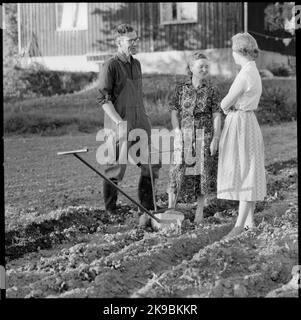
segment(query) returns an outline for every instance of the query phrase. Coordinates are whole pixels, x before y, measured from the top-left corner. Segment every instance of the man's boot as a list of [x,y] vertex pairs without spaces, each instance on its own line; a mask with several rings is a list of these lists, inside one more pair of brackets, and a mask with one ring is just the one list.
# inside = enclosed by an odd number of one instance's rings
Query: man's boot
[[[140,176],[140,177],[138,185],[138,197],[141,204],[143,206],[148,210],[154,210],[153,197],[152,190],[152,186],[150,177],[144,176]],[[143,213],[139,220],[139,225],[142,226],[146,226],[150,224],[150,217],[145,213]]]
[[[103,186],[103,191],[104,201],[106,213],[111,214],[115,214],[116,212],[116,205],[118,194],[118,193],[117,189],[112,186],[111,184],[106,181],[104,181]],[[118,183],[116,179],[109,179],[117,185]]]

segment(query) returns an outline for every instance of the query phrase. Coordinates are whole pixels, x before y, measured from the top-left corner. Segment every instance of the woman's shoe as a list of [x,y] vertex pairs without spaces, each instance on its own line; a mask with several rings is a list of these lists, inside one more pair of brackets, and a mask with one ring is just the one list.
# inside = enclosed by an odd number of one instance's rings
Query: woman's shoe
[[226,236],[221,239],[224,240],[228,240],[240,234],[245,231],[245,228],[243,227],[236,226],[238,227],[234,227]]

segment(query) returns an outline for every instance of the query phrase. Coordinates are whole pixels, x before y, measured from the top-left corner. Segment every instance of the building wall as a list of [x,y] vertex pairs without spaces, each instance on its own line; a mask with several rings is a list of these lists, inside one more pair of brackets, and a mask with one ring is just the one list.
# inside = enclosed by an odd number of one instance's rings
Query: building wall
[[[56,31],[56,9],[54,3],[20,3],[21,31],[21,46],[23,50],[30,47],[32,56],[38,56],[38,60],[52,70],[83,71],[99,71],[99,64],[87,60],[87,56],[106,55],[115,52],[116,48],[112,34],[113,27],[121,23],[129,23],[135,27],[141,40],[139,44],[139,53],[137,57],[141,62],[144,73],[184,73],[186,56],[193,50],[204,50],[211,60],[211,73],[230,77],[236,73],[236,68],[233,62],[230,48],[232,35],[243,30],[243,2],[198,2],[198,23],[193,23],[162,25],[160,21],[160,3],[107,3],[100,2],[98,3],[88,3],[88,30],[74,31]],[[264,7],[269,3],[248,3],[248,25],[250,30],[264,32]],[[264,68],[273,62],[288,64],[289,57],[281,54],[269,52],[262,54],[257,63],[260,68]],[[271,42],[262,41],[260,37],[254,35],[258,41],[260,49],[268,51],[274,51],[276,45]],[[290,50],[283,53],[294,55]],[[24,66],[29,61],[23,59]]]
[[237,32],[242,31],[243,26],[242,19],[243,14],[241,2],[220,2],[216,3],[208,2],[198,3],[198,22],[166,25],[160,24],[160,3],[112,3],[101,2],[97,3],[88,3],[88,30],[74,31],[56,31],[56,22],[55,3],[20,3],[21,31],[21,49],[26,49],[31,41],[35,40],[37,49],[32,55],[55,56],[81,55],[102,52],[111,52],[115,50],[115,45],[112,33],[113,28],[121,23],[129,23],[135,27],[141,39],[140,44],[141,52],[156,52],[176,50],[188,50],[222,48],[229,47],[231,36]]
[[55,3],[20,3],[21,45],[21,50],[26,50],[30,46],[33,52],[31,53],[35,56],[50,56],[81,55],[85,54],[87,51],[87,30],[71,31],[56,31],[56,24]]

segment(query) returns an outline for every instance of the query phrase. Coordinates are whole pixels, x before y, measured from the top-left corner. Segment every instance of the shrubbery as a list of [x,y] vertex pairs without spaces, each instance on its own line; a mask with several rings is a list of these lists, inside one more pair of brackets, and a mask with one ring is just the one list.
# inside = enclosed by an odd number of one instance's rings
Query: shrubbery
[[293,75],[295,74],[295,70],[291,67],[289,65],[277,63],[275,63],[268,65],[267,68],[270,72],[271,71],[274,76],[284,77],[288,77]]
[[20,68],[17,64],[12,68],[4,79],[6,84],[4,94],[4,99],[9,100],[15,98],[20,98],[37,97],[59,95],[76,92],[81,90],[89,84],[97,79],[98,73],[94,72],[73,72],[53,71],[46,69],[43,65],[36,63],[32,63],[29,68]]
[[[80,132],[89,133],[96,132],[103,126],[103,111],[97,104],[97,99],[98,92],[97,87],[92,89],[86,90],[72,94],[58,95],[50,97],[43,97],[6,102],[4,105],[4,134],[29,134],[38,133],[42,135],[56,135],[67,134],[71,132]],[[296,118],[296,83],[294,79],[272,79],[263,79],[263,92],[258,110],[256,112],[257,117],[260,124],[270,124],[289,121]],[[167,128],[171,128],[170,117],[170,113],[168,109],[168,102],[174,90],[176,82],[184,78],[186,76],[158,75],[150,75],[143,78],[143,89],[145,106],[153,126],[163,126]],[[223,80],[216,78],[212,80],[219,88],[222,97],[225,96],[233,80]]]
[[267,88],[264,92],[261,98],[260,102],[260,106],[257,113],[258,120],[260,124],[271,124],[284,122],[294,120],[296,120],[297,112],[296,103],[289,103],[289,98],[287,90],[283,88],[279,87],[277,88]]
[[54,71],[48,70],[37,64],[28,69],[24,69],[23,72],[22,79],[29,84],[33,92],[41,96],[48,96],[64,94],[71,93],[81,90],[88,84],[92,82],[97,79],[97,73],[93,72],[72,72]]

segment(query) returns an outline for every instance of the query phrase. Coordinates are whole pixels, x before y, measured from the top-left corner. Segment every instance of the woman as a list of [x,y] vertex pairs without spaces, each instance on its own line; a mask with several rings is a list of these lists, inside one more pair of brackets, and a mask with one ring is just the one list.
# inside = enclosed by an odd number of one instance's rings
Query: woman
[[[182,159],[181,163],[172,164],[170,168],[170,181],[168,190],[169,198],[169,207],[174,207],[176,192],[182,177],[182,187],[187,189],[192,188],[193,195],[197,197],[197,207],[194,222],[198,224],[202,222],[205,198],[209,193],[216,192],[217,162],[217,153],[221,127],[221,110],[219,104],[219,95],[217,90],[208,79],[209,62],[206,56],[199,52],[195,52],[191,57],[187,67],[189,79],[177,85],[173,96],[170,102],[171,118],[173,128],[177,131],[182,133],[181,138],[186,137],[185,133],[189,135],[189,128],[192,132],[192,139],[187,147],[187,140],[183,138],[181,147],[184,146],[180,155]],[[184,150],[188,147],[192,151],[191,156],[203,155],[197,159],[193,169],[199,168],[198,174],[188,175],[192,168],[185,165]],[[196,137],[196,129],[201,136],[201,142],[197,139],[199,134]]]
[[262,91],[261,79],[254,60],[257,58],[259,51],[256,40],[248,33],[239,33],[232,37],[232,46],[234,62],[242,67],[236,77],[227,95],[221,102],[221,108],[227,116],[221,136],[219,146],[217,194],[218,199],[239,200],[239,214],[235,226],[225,238],[230,238],[239,234],[246,228],[253,228],[254,224],[253,215],[256,201],[262,201],[266,195],[266,183],[264,163],[264,147],[262,135],[257,119],[253,111],[257,109]]

